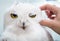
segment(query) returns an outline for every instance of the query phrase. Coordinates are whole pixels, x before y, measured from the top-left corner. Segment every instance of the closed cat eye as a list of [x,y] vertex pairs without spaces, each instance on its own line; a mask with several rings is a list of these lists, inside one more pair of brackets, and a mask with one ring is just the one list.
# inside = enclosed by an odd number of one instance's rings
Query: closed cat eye
[[35,15],[29,15],[29,17],[34,18],[36,17],[36,13]]
[[10,14],[11,18],[17,18],[18,16],[16,14],[12,13]]

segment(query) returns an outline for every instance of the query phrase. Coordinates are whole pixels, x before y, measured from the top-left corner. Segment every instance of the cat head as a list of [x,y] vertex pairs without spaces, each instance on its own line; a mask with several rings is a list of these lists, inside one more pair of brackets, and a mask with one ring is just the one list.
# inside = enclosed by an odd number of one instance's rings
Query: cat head
[[31,4],[23,3],[17,3],[19,4],[14,4],[8,11],[5,15],[4,19],[5,17],[4,23],[5,21],[4,25],[5,23],[5,27],[9,25],[14,24],[16,26],[20,26],[20,27],[24,26],[28,26],[35,23],[39,23],[42,19],[42,13],[39,7],[35,6]]

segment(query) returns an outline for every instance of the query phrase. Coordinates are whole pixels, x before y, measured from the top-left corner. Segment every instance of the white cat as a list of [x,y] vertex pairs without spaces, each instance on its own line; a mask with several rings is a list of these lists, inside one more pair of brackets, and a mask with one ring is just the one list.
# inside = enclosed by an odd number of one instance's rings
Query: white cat
[[38,23],[43,19],[42,12],[39,7],[29,4],[25,3],[19,3],[14,5],[13,5],[5,15],[5,21],[4,19],[5,23],[5,29],[2,35],[2,40],[0,41],[53,41],[52,37],[50,35],[43,26],[42,26]]

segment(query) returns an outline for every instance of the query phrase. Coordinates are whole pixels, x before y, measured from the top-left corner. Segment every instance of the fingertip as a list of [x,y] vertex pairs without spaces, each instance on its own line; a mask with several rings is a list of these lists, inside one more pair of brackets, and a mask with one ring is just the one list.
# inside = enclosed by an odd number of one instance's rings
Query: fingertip
[[45,9],[42,5],[40,8],[41,10],[45,10]]
[[40,21],[40,24],[44,26],[51,27],[52,25],[52,21],[50,20],[44,20]]
[[47,8],[46,7],[50,5],[48,4],[44,4],[46,5],[43,5],[39,8],[42,10],[46,10]]
[[45,20],[41,20],[43,21],[40,21],[40,24],[44,26],[46,25],[46,21]]

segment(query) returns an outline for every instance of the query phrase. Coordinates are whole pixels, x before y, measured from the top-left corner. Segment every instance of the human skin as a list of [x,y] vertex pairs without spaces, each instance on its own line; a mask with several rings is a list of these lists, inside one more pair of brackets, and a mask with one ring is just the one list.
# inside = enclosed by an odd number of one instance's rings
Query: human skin
[[[42,9],[40,10],[45,10],[48,17],[49,18],[51,19],[49,20],[42,20],[40,23],[41,25],[50,27],[52,29],[59,34],[60,34],[60,8],[53,5],[47,4],[45,5],[44,5],[40,7]],[[53,18],[52,15],[55,15]]]

